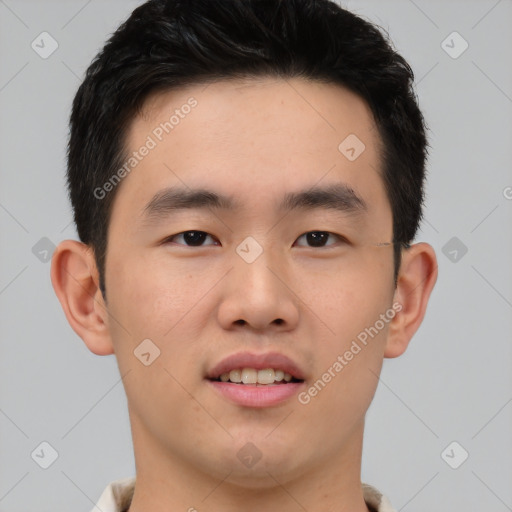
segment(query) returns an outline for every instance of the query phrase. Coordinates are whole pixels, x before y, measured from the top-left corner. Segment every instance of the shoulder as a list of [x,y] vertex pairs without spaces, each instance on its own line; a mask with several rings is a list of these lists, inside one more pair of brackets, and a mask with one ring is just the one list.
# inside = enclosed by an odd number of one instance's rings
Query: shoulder
[[136,477],[129,477],[110,482],[104,490],[95,506],[91,512],[123,512],[128,509],[132,499],[135,486]]
[[363,494],[365,502],[370,508],[373,512],[397,512],[392,506],[388,498],[381,493],[374,487],[368,484],[362,483]]

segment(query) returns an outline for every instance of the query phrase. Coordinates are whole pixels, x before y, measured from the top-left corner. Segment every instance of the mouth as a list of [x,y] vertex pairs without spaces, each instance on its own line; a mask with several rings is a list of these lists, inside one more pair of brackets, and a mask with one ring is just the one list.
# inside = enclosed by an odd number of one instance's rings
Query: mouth
[[290,383],[296,383],[303,382],[303,379],[299,379],[281,369],[268,368],[259,370],[254,368],[241,368],[239,369],[234,369],[223,373],[216,378],[208,379],[218,382],[226,382],[246,386],[267,386],[284,385]]
[[272,352],[262,354],[246,353],[232,354],[213,367],[205,377],[214,390],[224,398],[238,405],[248,407],[269,407],[279,405],[296,395],[305,385],[305,375],[300,366],[283,354]]

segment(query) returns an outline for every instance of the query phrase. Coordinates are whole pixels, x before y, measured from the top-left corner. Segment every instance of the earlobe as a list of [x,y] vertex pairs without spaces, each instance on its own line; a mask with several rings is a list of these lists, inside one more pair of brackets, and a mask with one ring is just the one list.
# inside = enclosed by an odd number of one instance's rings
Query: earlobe
[[418,329],[425,315],[429,298],[437,279],[438,271],[437,259],[433,248],[429,244],[421,242],[413,245],[402,252],[402,261],[395,291],[394,301],[397,305],[398,312],[390,323],[384,356],[390,358],[400,356],[406,349],[412,337]]
[[90,350],[97,355],[106,355],[114,353],[113,347],[108,326],[108,312],[98,286],[98,274],[93,253],[90,247],[80,242],[71,240],[65,240],[59,244],[55,250],[52,258],[51,277],[53,287],[71,327],[82,339]]

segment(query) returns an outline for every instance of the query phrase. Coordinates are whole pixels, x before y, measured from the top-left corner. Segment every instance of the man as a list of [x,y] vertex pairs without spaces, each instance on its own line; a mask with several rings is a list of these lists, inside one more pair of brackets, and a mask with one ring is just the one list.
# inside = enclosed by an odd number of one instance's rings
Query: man
[[437,276],[436,254],[428,243],[411,244],[421,219],[427,142],[423,120],[412,90],[413,72],[374,26],[328,0],[238,0],[208,1],[152,0],[138,7],[114,34],[90,66],[73,104],[68,152],[68,184],[80,241],[66,240],[57,247],[52,260],[52,283],[70,324],[95,355],[115,354],[127,395],[137,475],[110,483],[94,509],[106,512],[221,511],[392,511],[391,504],[378,490],[360,481],[364,418],[373,397],[384,358],[401,355],[421,323]]

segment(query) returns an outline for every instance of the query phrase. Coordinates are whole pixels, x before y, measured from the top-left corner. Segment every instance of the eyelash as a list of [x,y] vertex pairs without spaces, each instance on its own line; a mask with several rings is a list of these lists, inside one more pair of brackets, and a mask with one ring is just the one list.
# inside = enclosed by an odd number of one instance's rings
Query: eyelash
[[[347,239],[340,235],[331,232],[318,230],[312,230],[314,231],[309,231],[302,234],[297,240],[309,234],[316,233],[326,234],[331,235],[335,237],[344,244],[349,243]],[[172,240],[177,237],[189,233],[199,233],[202,235],[204,234],[213,238],[211,235],[203,231],[197,230],[190,230],[182,232],[170,236],[163,240],[163,243],[173,243]],[[187,247],[198,247],[198,246],[182,244],[176,244],[179,245],[184,245]],[[320,248],[329,247],[335,244],[330,244],[326,246],[321,246]],[[307,246],[310,248],[319,248],[314,246]],[[199,247],[203,247],[200,244]]]

